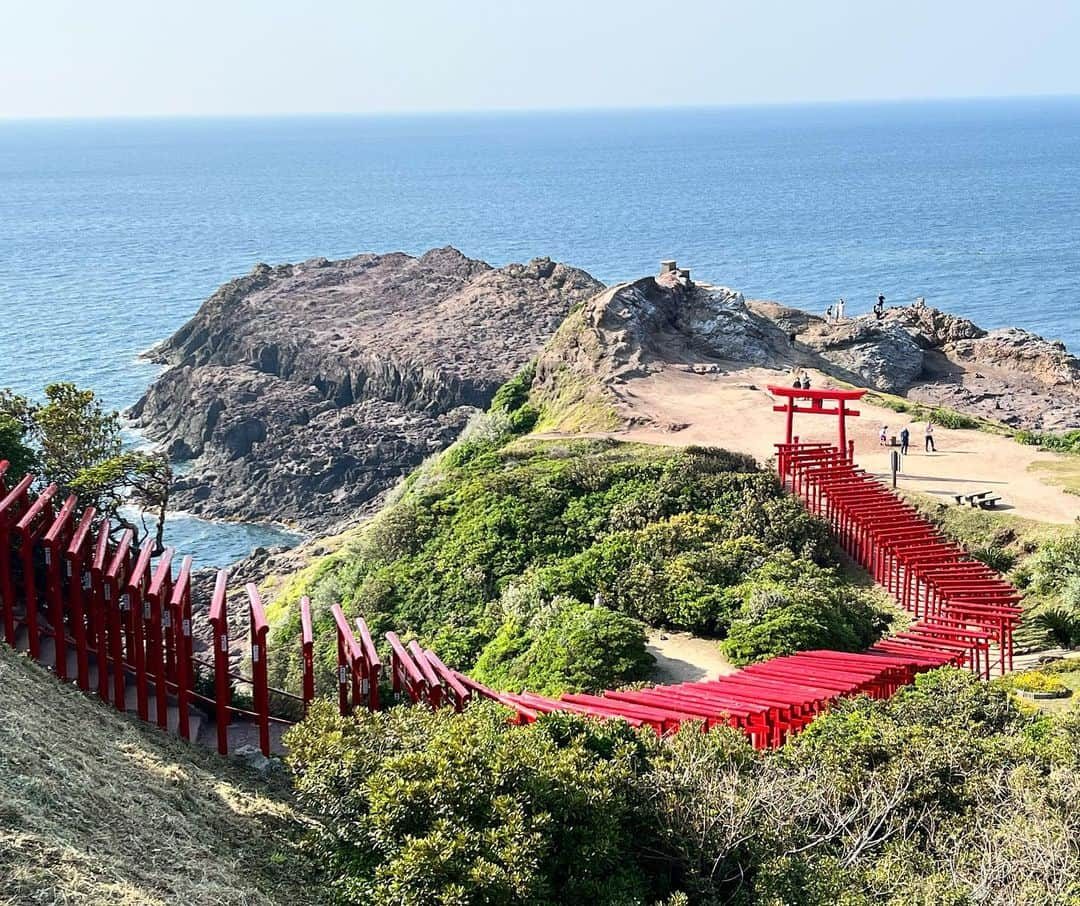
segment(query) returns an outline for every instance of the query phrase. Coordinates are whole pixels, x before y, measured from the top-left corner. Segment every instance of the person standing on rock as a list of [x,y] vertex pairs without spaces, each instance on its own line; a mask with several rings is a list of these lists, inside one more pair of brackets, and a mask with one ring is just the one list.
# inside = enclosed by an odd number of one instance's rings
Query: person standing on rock
[[845,300],[841,297],[840,297],[836,306],[836,319],[838,323],[844,319],[844,314]]
[[928,420],[925,426],[924,436],[925,442],[925,452],[936,452],[936,449],[934,439],[934,430],[932,422]]
[[833,319],[833,306],[829,305],[825,311],[825,319],[826,323],[831,323]]
[[899,436],[900,442],[900,452],[902,456],[906,456],[909,448],[910,436],[909,428],[906,426],[902,428]]
[[873,310],[875,315],[878,320],[882,319],[884,312],[885,302],[885,298],[883,294],[879,294],[878,298]]

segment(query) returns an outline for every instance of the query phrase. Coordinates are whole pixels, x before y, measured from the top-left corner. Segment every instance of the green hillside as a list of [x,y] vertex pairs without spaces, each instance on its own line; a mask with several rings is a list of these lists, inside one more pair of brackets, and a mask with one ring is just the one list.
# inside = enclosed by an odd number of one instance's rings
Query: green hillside
[[321,683],[332,683],[334,633],[328,608],[340,601],[348,614],[365,616],[377,636],[390,629],[420,637],[448,662],[495,686],[544,692],[602,688],[647,678],[651,662],[645,650],[645,625],[681,629],[722,641],[725,654],[736,664],[813,647],[859,650],[871,643],[887,626],[889,615],[877,607],[875,592],[857,587],[842,575],[824,523],[813,517],[750,457],[717,449],[677,449],[594,439],[546,439],[522,435],[536,415],[511,383],[453,447],[409,477],[397,497],[335,553],[275,587],[275,644],[279,682],[296,685],[300,665],[289,661],[299,629],[296,602],[304,593],[313,599]]

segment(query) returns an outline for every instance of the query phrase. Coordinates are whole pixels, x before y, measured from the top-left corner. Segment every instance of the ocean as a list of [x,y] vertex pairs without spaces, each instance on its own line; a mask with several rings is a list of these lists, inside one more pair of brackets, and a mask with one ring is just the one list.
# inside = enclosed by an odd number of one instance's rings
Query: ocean
[[[220,284],[256,264],[450,245],[496,265],[548,254],[611,282],[653,273],[662,258],[676,258],[699,279],[819,312],[842,295],[851,314],[869,310],[879,292],[898,305],[918,297],[988,327],[1015,325],[1080,346],[1080,98],[517,114],[82,121],[0,121],[0,384],[34,396],[50,381],[69,380],[94,388],[109,406],[123,409],[135,401],[156,372],[137,355],[181,326]],[[174,521],[168,537],[204,564],[228,562],[258,544],[290,540],[271,527],[224,525],[183,518]]]

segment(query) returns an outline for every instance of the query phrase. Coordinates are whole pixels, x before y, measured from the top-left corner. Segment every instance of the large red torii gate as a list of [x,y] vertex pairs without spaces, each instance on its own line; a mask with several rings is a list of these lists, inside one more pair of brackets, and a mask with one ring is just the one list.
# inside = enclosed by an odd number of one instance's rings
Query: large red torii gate
[[[785,445],[790,446],[793,442],[794,413],[801,413],[819,415],[836,415],[838,422],[838,448],[843,454],[848,452],[846,425],[846,416],[858,417],[861,413],[857,410],[848,408],[847,403],[861,399],[867,391],[863,389],[805,389],[792,386],[767,385],[767,389],[772,396],[784,399],[784,404],[774,404],[774,411],[787,413]],[[836,402],[835,407],[825,408],[825,401]],[[807,405],[798,405],[800,400],[807,401]]]

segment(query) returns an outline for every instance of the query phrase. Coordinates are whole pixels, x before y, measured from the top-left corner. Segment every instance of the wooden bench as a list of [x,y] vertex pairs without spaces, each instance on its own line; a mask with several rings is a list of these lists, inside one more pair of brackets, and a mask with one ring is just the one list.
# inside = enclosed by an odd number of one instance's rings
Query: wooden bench
[[972,507],[978,506],[981,499],[989,497],[991,493],[990,491],[982,491],[969,494],[958,493],[953,495],[957,505],[960,505],[963,501],[967,501]]
[[981,509],[995,509],[997,505],[1002,499],[1000,496],[988,496],[978,501],[977,504]]

